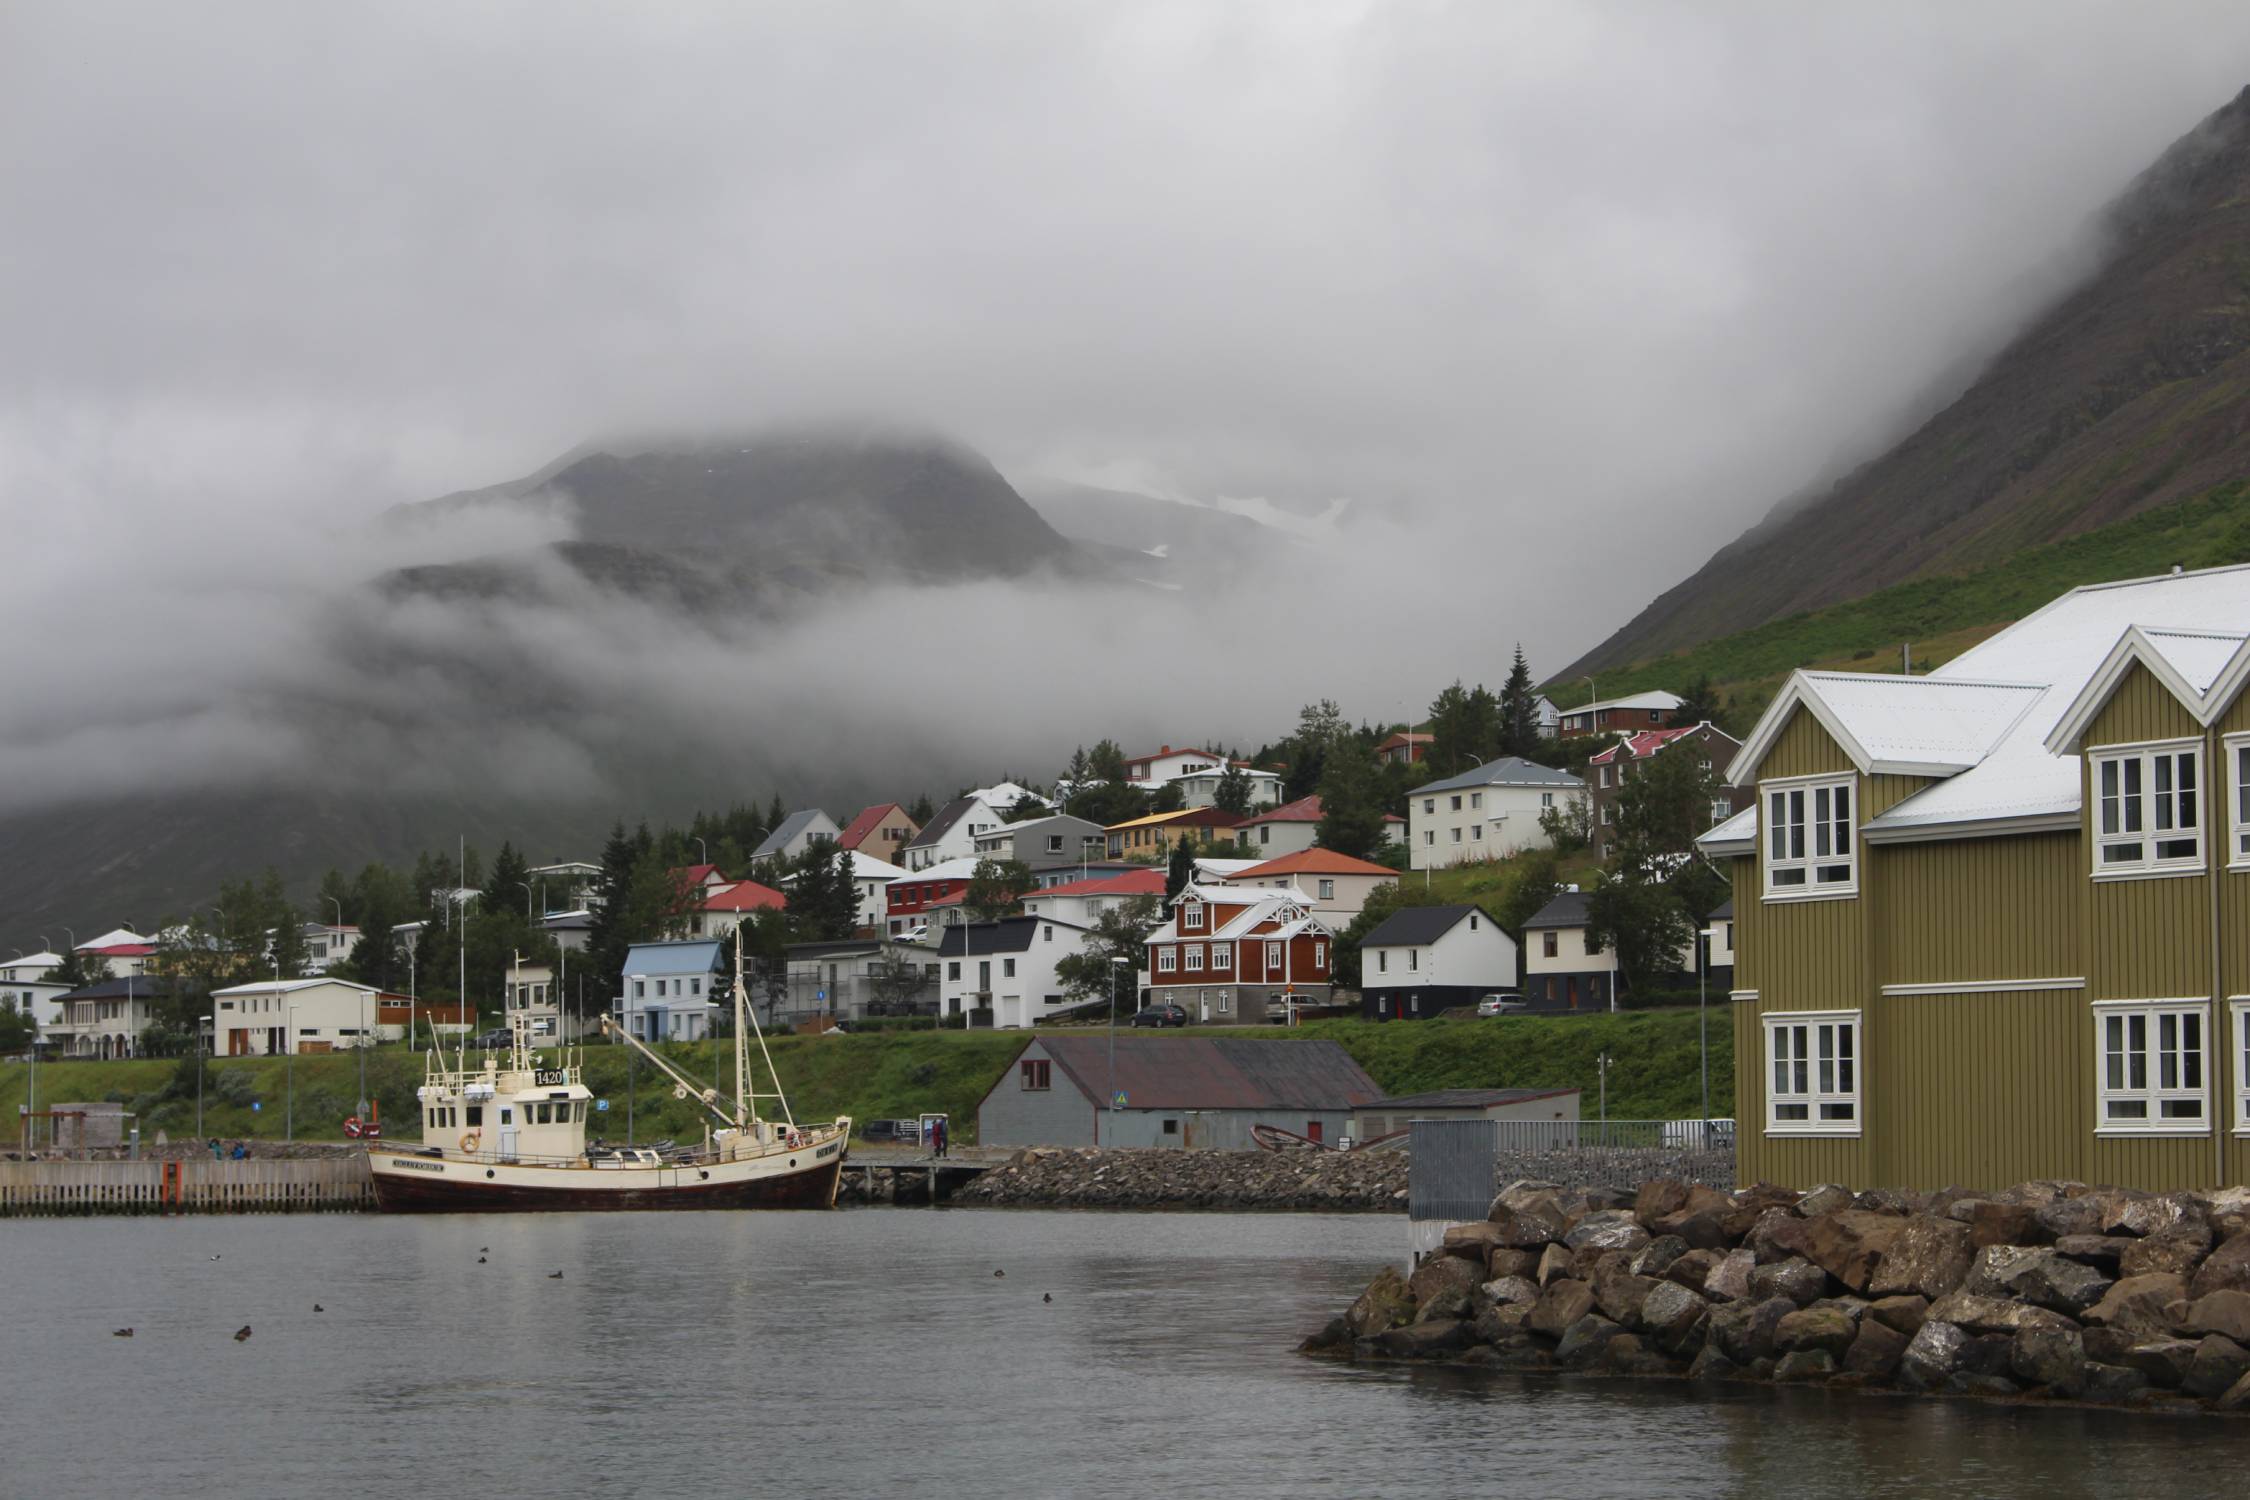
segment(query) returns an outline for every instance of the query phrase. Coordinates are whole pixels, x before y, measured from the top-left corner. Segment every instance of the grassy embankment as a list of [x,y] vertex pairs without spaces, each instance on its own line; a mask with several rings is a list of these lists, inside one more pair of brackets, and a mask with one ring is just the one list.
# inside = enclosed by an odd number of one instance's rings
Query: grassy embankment
[[[1911,643],[1917,672],[1948,660],[2075,586],[2165,573],[2175,563],[2194,568],[2250,561],[2250,482],[2234,481],[2204,494],[2057,542],[2025,549],[2002,562],[1963,573],[1922,578],[1819,610],[1798,614],[1678,652],[1596,674],[1604,698],[1657,688],[1679,689],[1706,675],[1720,694],[1751,713],[1762,707],[1789,671],[1799,667],[1866,672],[1896,672],[1902,643]],[[1559,706],[1571,707],[1588,697],[1584,682],[1555,683],[1546,691]]]
[[[1699,1113],[1696,1014],[1680,1010],[1571,1018],[1376,1024],[1327,1020],[1288,1033],[1278,1028],[1200,1029],[1201,1034],[1249,1036],[1284,1044],[1293,1036],[1336,1039],[1386,1091],[1404,1093],[1444,1087],[1581,1087],[1589,1115],[1596,1109],[1598,1055],[1610,1055],[1610,1114],[1619,1118],[1684,1117]],[[1019,1033],[902,1032],[874,1035],[776,1038],[772,1048],[800,1118],[909,1117],[926,1110],[950,1113],[962,1141],[973,1140],[976,1104],[1026,1039]],[[41,1104],[114,1099],[139,1112],[146,1136],[164,1128],[175,1140],[194,1134],[194,1070],[172,1060],[42,1064],[38,1082]],[[204,1134],[277,1139],[284,1134],[289,1071],[281,1059],[214,1060],[204,1085]],[[359,1061],[351,1055],[297,1058],[294,1068],[296,1136],[335,1140],[357,1099]],[[418,1139],[412,1094],[422,1075],[418,1057],[394,1046],[368,1055],[369,1087],[398,1138]],[[699,1135],[698,1112],[645,1064],[635,1071],[633,1105],[636,1139]],[[593,1047],[585,1054],[589,1087],[612,1106],[598,1133],[624,1139],[628,1056],[622,1048]],[[1725,1003],[1710,1007],[1713,1109],[1731,1114],[1732,1080],[1731,1016]],[[12,1122],[25,1097],[27,1067],[0,1063],[0,1118]],[[711,1079],[711,1049],[695,1045],[667,1051],[689,1073]]]

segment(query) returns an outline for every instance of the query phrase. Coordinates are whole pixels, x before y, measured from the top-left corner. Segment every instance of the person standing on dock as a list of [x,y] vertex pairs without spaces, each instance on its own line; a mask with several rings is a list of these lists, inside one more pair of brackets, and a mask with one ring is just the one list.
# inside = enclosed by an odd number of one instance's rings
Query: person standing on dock
[[941,1115],[935,1122],[934,1131],[935,1156],[939,1158],[947,1157],[947,1119]]

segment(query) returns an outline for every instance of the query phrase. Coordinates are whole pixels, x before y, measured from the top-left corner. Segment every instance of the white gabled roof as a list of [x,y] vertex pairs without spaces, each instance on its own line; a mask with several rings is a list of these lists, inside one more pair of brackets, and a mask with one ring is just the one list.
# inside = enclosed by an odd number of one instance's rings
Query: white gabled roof
[[[2081,803],[2078,740],[2131,664],[2144,664],[2205,724],[2214,721],[2250,683],[2250,564],[2076,588],[1922,678],[1820,672],[1792,674],[1729,769],[1729,781],[1745,785],[1797,705],[1812,711],[1863,771],[1922,775],[1940,778],[1864,825],[1870,842],[2075,826]],[[1710,853],[1744,853],[1757,827],[1754,807],[1717,826],[1698,841]]]
[[911,873],[903,868],[857,850],[847,851],[851,857],[854,880],[892,880],[906,877]]
[[276,980],[253,982],[212,991],[213,996],[229,996],[289,993],[316,987],[337,987],[369,994],[380,993],[375,987],[339,978],[312,977],[295,980]]
[[1559,711],[1565,717],[1611,710],[1673,710],[1683,706],[1685,700],[1678,695],[1664,690],[1651,690],[1610,700],[1595,701]]

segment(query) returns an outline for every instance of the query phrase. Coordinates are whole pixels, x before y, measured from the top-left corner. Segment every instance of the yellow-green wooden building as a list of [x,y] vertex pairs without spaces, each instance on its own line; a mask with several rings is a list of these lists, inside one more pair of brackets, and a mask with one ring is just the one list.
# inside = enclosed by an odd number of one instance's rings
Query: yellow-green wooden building
[[2162,1189],[2250,1182],[2250,568],[2227,568],[2076,589],[1925,677],[1799,671],[1776,696],[1727,774],[1756,801],[1704,837],[1703,849],[1731,874],[1734,897],[1738,1173],[1743,1181],[1925,1188],[2061,1178]]

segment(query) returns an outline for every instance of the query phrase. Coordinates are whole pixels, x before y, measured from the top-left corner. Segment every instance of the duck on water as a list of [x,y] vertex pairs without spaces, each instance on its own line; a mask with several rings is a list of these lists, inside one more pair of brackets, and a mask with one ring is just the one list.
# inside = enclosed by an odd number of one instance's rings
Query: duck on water
[[[735,1091],[731,1099],[688,1075],[604,1015],[602,1030],[641,1055],[673,1082],[676,1098],[697,1100],[708,1117],[701,1145],[617,1150],[587,1145],[587,1118],[593,1097],[582,1081],[582,1054],[575,1048],[534,1051],[527,1016],[512,1011],[507,1054],[486,1051],[479,1067],[470,1067],[464,1041],[449,1060],[440,1044],[427,1053],[425,1082],[418,1090],[424,1144],[371,1143],[367,1151],[377,1203],[383,1211],[507,1211],[704,1208],[832,1208],[849,1142],[851,1119],[800,1125],[792,1116],[767,1046],[746,1000],[739,937],[733,988]],[[771,1089],[757,1090],[749,1059],[753,1039]],[[762,1118],[760,1102],[770,1100],[781,1118]]]

